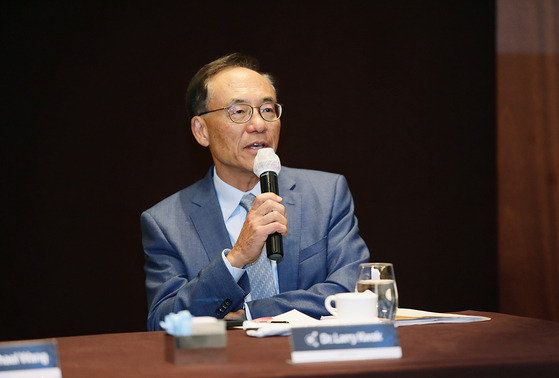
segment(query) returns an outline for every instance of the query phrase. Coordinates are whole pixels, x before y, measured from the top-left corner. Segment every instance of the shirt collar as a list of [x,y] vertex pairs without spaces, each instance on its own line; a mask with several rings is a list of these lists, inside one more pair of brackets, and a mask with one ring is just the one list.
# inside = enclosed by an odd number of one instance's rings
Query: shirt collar
[[218,175],[214,165],[213,172],[213,181],[217,196],[225,222],[228,220],[239,205],[240,201],[244,194],[251,193],[256,196],[262,192],[258,182],[249,192],[243,192],[223,181]]

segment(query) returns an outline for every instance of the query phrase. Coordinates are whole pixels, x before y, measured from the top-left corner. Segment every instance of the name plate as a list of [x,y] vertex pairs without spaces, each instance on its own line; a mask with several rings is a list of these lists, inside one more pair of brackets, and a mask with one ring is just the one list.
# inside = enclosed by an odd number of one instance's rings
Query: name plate
[[293,327],[291,331],[291,342],[292,350],[291,357],[293,363],[300,363],[330,361],[342,361],[376,359],[401,358],[402,354],[397,331],[393,324],[357,324],[355,325],[321,326],[311,327]]
[[32,378],[36,377],[55,378],[60,378],[62,375],[59,367],[56,342],[53,340],[41,342],[14,342],[0,343],[0,377],[15,377],[22,378],[27,377]]

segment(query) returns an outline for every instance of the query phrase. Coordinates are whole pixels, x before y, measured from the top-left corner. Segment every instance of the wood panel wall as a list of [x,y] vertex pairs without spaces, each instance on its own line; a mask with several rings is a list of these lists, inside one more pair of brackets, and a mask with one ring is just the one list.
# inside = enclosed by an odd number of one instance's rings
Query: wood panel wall
[[559,92],[559,0],[498,0],[497,5],[497,51],[498,175],[498,217],[500,308],[501,312],[559,321]]

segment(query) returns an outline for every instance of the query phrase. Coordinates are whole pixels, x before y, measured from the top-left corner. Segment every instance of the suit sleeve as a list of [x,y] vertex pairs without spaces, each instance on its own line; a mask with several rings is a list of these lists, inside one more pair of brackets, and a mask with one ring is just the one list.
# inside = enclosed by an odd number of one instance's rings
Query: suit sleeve
[[328,218],[322,222],[310,211],[304,211],[303,225],[318,223],[318,228],[303,231],[316,234],[317,241],[299,254],[303,256],[311,256],[299,261],[298,276],[298,289],[281,293],[273,297],[247,303],[253,317],[272,316],[286,312],[294,308],[310,316],[318,318],[323,315],[329,315],[324,306],[326,296],[341,292],[354,291],[359,264],[369,260],[370,254],[363,240],[359,235],[358,223],[354,213],[354,203],[344,176],[337,176],[333,190],[320,193],[314,192],[303,200],[308,209],[319,207],[330,210],[327,214],[321,214],[320,218]]
[[[226,313],[242,308],[244,297],[248,294],[249,286],[246,274],[237,283],[233,278],[224,263],[220,253],[211,261],[206,261],[196,276],[190,278],[191,274],[187,269],[187,255],[183,252],[179,253],[166,236],[166,232],[149,212],[144,212],[141,217],[142,241],[144,246],[145,260],[146,286],[149,310],[147,330],[160,330],[159,322],[163,319],[166,314],[187,309],[195,316],[213,316],[221,319]],[[190,269],[197,269],[192,265],[196,259],[192,259]],[[194,241],[192,248],[196,249]]]

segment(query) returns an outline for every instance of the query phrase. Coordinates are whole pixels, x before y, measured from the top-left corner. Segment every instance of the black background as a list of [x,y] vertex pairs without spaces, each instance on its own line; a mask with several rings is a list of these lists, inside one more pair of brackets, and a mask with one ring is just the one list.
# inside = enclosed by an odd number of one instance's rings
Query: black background
[[353,193],[362,236],[371,250],[372,260],[394,262],[402,306],[436,311],[497,310],[495,140],[495,10],[493,1],[407,1],[383,2],[356,1],[200,2],[158,1],[51,2],[5,1],[0,6],[2,37],[2,237],[0,264],[0,338],[4,340],[144,330],[147,315],[139,218],[141,211],[202,177],[211,163],[209,152],[195,143],[185,116],[184,93],[189,80],[202,65],[228,52],[239,51],[259,57],[263,70],[275,74],[284,111],[279,155],[284,165],[337,172],[346,175]]

